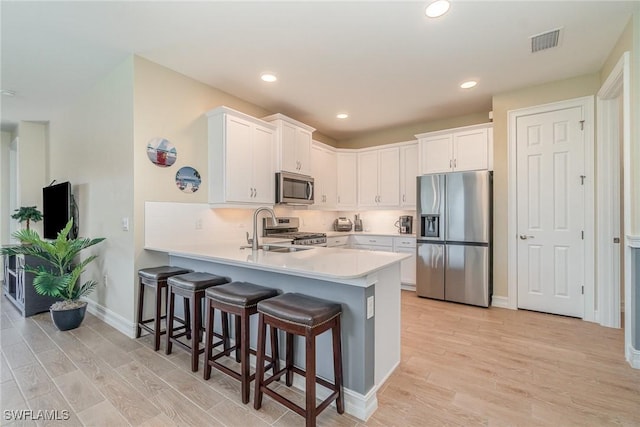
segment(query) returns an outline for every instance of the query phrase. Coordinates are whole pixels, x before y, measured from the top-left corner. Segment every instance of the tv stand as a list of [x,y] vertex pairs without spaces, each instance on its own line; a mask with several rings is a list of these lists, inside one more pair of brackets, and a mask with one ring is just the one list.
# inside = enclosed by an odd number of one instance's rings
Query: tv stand
[[51,305],[60,299],[41,295],[36,292],[33,283],[34,274],[23,271],[25,264],[34,267],[41,265],[47,265],[44,261],[32,256],[26,255],[4,255],[4,275],[3,292],[6,297],[21,313],[23,317],[28,317],[35,314],[48,311]]

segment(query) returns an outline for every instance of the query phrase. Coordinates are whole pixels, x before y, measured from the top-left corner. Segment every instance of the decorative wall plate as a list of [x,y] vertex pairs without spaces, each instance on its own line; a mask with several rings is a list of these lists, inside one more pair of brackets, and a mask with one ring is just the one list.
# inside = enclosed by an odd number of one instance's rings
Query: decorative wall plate
[[157,137],[150,140],[147,146],[147,155],[150,161],[160,167],[168,167],[174,164],[177,158],[177,149],[166,139]]
[[192,167],[186,166],[179,169],[176,175],[175,182],[176,180],[176,186],[182,191],[188,193],[192,193],[197,191],[201,183],[201,177],[198,171]]

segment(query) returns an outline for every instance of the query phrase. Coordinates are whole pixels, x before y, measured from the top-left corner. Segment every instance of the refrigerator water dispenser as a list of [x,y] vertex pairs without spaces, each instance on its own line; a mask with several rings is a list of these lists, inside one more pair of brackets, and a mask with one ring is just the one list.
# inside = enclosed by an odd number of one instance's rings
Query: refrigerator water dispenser
[[440,215],[436,214],[430,214],[426,215],[422,215],[421,218],[422,223],[421,226],[422,233],[422,237],[440,237]]

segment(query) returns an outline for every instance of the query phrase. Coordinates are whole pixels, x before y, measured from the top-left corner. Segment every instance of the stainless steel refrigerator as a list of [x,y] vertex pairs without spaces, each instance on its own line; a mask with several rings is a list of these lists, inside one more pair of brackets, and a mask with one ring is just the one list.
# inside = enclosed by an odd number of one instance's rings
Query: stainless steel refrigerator
[[417,188],[418,202],[417,209],[419,229],[417,235],[417,283],[416,288],[418,296],[462,303],[486,307],[490,305],[492,289],[492,172],[483,171],[425,175],[417,177]]

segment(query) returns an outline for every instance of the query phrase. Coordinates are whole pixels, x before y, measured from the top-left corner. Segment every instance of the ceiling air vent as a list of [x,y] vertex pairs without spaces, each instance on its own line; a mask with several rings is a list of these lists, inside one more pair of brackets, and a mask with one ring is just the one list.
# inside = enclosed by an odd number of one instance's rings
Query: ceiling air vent
[[531,36],[531,52],[533,53],[558,46],[559,39],[560,35],[560,28],[555,30],[550,31],[537,35]]

